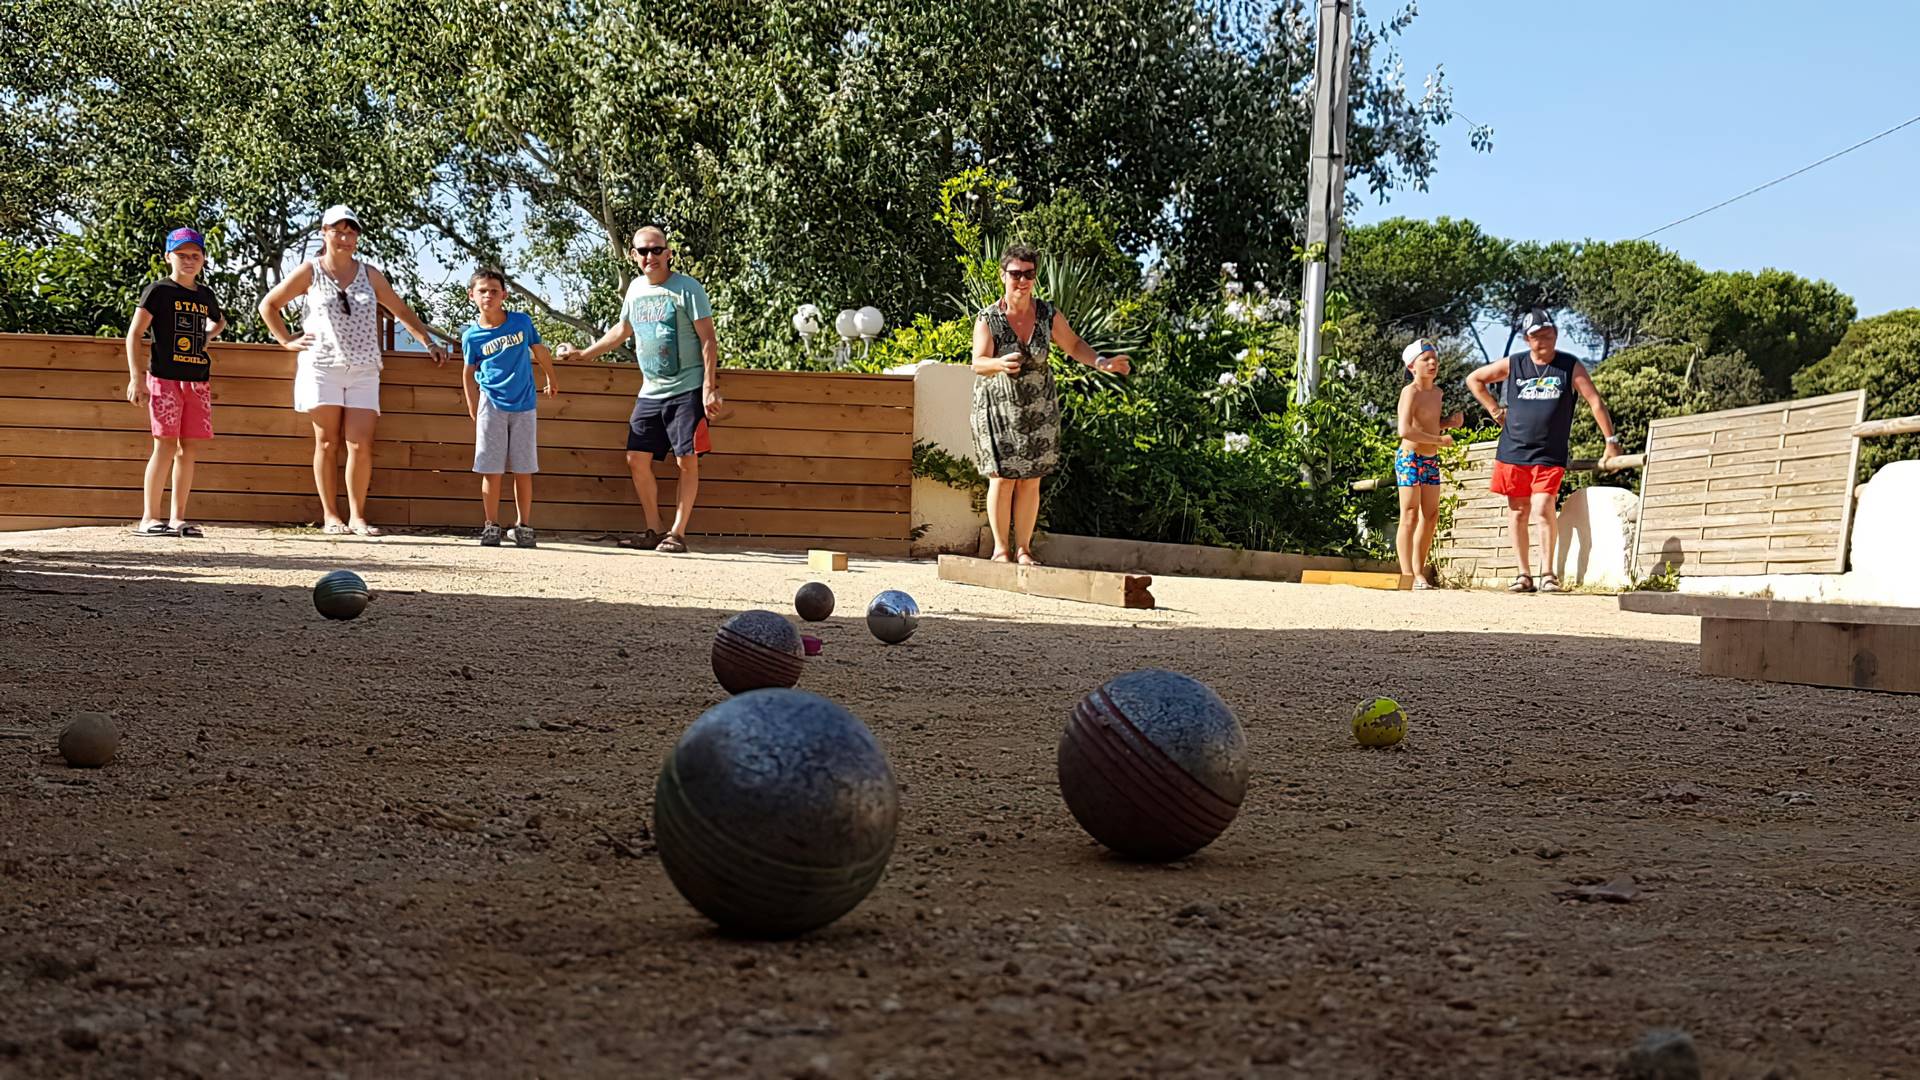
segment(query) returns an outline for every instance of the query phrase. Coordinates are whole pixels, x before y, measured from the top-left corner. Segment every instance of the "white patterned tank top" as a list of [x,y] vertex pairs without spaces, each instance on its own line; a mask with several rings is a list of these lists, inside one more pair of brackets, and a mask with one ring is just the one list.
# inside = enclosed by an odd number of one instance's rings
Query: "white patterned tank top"
[[313,334],[313,344],[299,355],[300,362],[318,367],[380,368],[383,360],[378,331],[378,305],[365,262],[356,260],[355,277],[344,290],[316,259],[310,262],[311,282],[305,295],[306,309],[303,329]]

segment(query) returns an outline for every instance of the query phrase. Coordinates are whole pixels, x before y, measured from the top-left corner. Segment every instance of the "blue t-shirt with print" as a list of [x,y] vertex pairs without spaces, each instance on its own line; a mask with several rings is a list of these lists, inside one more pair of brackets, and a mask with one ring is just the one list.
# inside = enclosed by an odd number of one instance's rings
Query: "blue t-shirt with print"
[[691,277],[676,271],[658,286],[641,276],[631,283],[623,304],[623,316],[631,326],[636,356],[644,376],[640,397],[653,398],[671,397],[702,388],[704,371],[701,344],[693,323],[712,316],[710,300],[702,285]]
[[537,401],[531,349],[542,341],[529,315],[522,312],[508,311],[501,325],[489,328],[472,322],[463,330],[461,342],[465,363],[475,367],[475,381],[489,401],[500,411],[515,412],[536,409]]

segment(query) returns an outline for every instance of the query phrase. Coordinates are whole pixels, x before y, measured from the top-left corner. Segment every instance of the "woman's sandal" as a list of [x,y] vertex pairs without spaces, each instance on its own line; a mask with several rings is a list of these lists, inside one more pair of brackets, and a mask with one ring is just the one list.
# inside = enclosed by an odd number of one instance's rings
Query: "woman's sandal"
[[184,522],[177,526],[169,526],[174,530],[176,535],[183,538],[204,538],[204,533],[200,527],[194,524]]
[[1013,560],[1009,553],[1003,549],[993,551],[988,561],[1002,563],[1011,563]]
[[1508,591],[1514,593],[1532,593],[1536,591],[1535,582],[1531,575],[1522,574],[1516,576],[1508,587]]
[[346,535],[350,533],[350,529],[345,523],[339,522],[332,522],[324,525],[321,531],[327,535]]
[[349,531],[354,535],[371,538],[377,538],[383,536],[383,532],[379,527],[363,523],[362,524],[349,526]]
[[152,537],[164,537],[177,535],[174,529],[163,522],[156,521],[144,526],[135,525],[130,530],[135,536]]
[[1030,551],[1023,549],[1018,553],[1016,561],[1023,566],[1039,566],[1044,565],[1032,555]]
[[1560,593],[1563,588],[1556,575],[1548,572],[1540,577],[1537,591],[1545,593]]

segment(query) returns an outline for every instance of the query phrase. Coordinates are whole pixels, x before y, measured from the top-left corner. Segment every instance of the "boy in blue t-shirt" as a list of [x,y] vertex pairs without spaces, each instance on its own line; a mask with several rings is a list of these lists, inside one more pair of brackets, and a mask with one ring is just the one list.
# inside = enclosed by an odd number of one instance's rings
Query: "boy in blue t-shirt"
[[551,354],[528,315],[504,309],[507,288],[503,274],[482,268],[471,276],[468,294],[478,311],[478,318],[464,329],[461,339],[465,374],[463,385],[468,411],[476,426],[475,472],[480,474],[485,521],[479,539],[483,546],[500,546],[503,532],[498,522],[502,475],[513,472],[516,524],[509,534],[518,547],[536,547],[537,537],[529,522],[532,503],[532,474],[538,471],[536,430],[538,410],[532,362],[538,361],[544,382],[539,391],[551,397],[556,391]]

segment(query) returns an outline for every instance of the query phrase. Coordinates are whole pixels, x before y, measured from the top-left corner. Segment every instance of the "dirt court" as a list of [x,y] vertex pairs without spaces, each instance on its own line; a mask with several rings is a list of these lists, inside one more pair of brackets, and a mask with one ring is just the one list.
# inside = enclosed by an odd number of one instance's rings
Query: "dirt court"
[[[800,554],[638,554],[584,541],[496,551],[443,537],[341,538],[216,528],[198,542],[81,529],[0,537],[1,724],[45,733],[0,745],[0,1075],[26,1077],[1514,1077],[1611,1076],[1621,1052],[1650,1027],[1690,1031],[1709,1077],[1920,1077],[1920,766],[1912,749],[1920,698],[1706,679],[1695,673],[1697,620],[1620,613],[1609,597],[1404,592],[1182,579],[1156,581],[1159,611],[1121,611],[942,584],[930,564],[856,559],[851,573],[810,575]],[[818,575],[840,599],[801,685],[850,707],[886,746],[904,791],[901,833],[887,876],[866,903],[823,932],[774,944],[722,938],[673,891],[648,841],[653,778],[679,731],[722,696],[707,661],[712,629],[748,606],[789,612],[794,588]],[[1144,665],[1177,668],[1211,683],[1246,725],[1254,763],[1248,799],[1232,829],[1197,857],[1167,867],[1105,857],[1068,815],[1054,784],[1055,743],[1074,700],[1109,676]],[[59,724],[82,709],[110,711],[124,731],[120,759],[100,771],[68,770],[52,750]],[[1346,729],[1352,705],[1375,692],[1399,697],[1413,723],[1399,750],[1363,751]],[[312,582],[337,566],[359,570],[380,595],[359,621],[329,624],[310,606]],[[889,586],[915,594],[927,616],[910,643],[883,647],[860,620],[867,598]]]

